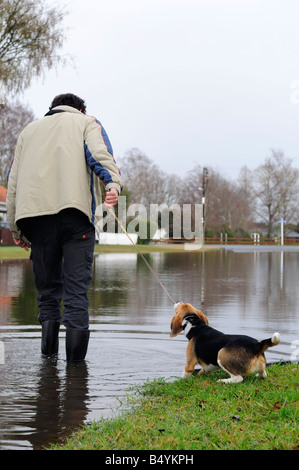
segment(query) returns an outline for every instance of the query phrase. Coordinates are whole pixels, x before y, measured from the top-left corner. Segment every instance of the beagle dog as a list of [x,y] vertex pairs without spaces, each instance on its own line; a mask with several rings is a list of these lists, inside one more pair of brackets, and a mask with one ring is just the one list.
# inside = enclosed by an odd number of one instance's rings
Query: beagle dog
[[171,337],[176,337],[182,330],[189,341],[187,348],[187,359],[182,378],[190,376],[194,372],[195,364],[200,364],[202,368],[199,373],[207,373],[213,370],[220,368],[229,374],[230,378],[220,380],[225,383],[235,383],[242,382],[244,376],[256,371],[258,376],[262,378],[266,378],[266,361],[264,353],[265,350],[280,343],[280,334],[275,332],[271,338],[260,341],[248,336],[225,334],[210,327],[207,317],[200,311],[194,308],[191,304],[179,302],[175,304],[175,314],[171,322]]

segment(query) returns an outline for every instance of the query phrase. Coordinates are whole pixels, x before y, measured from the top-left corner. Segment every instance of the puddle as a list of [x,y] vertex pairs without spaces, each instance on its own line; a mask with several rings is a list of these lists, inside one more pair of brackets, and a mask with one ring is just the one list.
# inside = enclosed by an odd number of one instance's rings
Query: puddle
[[[91,338],[85,364],[67,365],[65,361],[65,329],[61,327],[59,356],[58,360],[43,360],[40,356],[40,326],[37,321],[36,293],[34,288],[30,261],[0,262],[0,340],[4,346],[4,364],[0,364],[0,449],[39,449],[68,435],[81,425],[103,416],[110,417],[116,413],[130,387],[150,379],[162,377],[172,378],[181,376],[184,365],[187,342],[183,335],[170,340],[169,334],[173,308],[164,292],[152,277],[142,259],[136,254],[102,254],[95,257],[93,281],[89,292]],[[153,253],[147,258],[172,296],[178,300],[189,301],[206,313],[212,326],[225,332],[249,334],[263,340],[279,330],[283,342],[266,353],[268,361],[289,360],[292,353],[291,343],[299,338],[299,292],[298,288],[299,252],[236,252],[223,250],[205,253],[193,252],[174,254]]]

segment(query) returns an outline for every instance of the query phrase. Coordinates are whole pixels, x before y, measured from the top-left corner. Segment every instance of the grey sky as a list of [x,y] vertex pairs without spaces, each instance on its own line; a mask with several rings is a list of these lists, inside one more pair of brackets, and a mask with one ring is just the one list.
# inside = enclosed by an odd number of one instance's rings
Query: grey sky
[[298,136],[299,120],[299,0],[73,0],[67,4],[68,13],[64,22],[68,29],[64,52],[74,56],[74,64],[46,74],[45,80],[36,80],[21,99],[30,105],[37,117],[44,115],[53,97],[59,93],[74,92],[86,100],[88,113],[97,116],[102,122],[112,142],[116,158],[123,155],[127,149],[138,147],[167,172],[184,175],[198,163],[203,166],[212,166],[228,177],[236,178],[243,164],[254,170],[270,153],[270,149],[281,149],[299,168]]

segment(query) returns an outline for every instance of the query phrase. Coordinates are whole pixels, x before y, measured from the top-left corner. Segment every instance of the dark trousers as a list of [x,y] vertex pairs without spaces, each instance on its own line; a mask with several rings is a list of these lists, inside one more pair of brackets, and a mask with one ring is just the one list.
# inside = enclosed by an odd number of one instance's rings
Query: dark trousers
[[63,297],[64,308],[62,321],[66,328],[85,329],[89,328],[88,299],[88,290],[92,276],[92,269],[95,235],[94,228],[89,221],[88,217],[76,209],[66,209],[57,214],[22,219],[17,223],[20,229],[31,243],[31,256],[33,264],[34,280],[38,293],[37,301],[39,308],[38,318],[41,323],[46,320],[61,321],[61,301]]

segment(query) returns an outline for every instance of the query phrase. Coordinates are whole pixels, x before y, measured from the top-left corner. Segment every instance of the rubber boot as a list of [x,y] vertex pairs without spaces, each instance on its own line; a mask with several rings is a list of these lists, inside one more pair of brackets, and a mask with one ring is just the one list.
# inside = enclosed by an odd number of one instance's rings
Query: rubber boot
[[83,330],[70,328],[66,328],[66,356],[67,362],[78,362],[84,360],[87,352],[89,340],[90,330]]
[[58,336],[59,332],[60,322],[53,320],[46,320],[41,323],[42,329],[42,333],[41,350],[42,356],[48,358],[57,356],[58,352],[58,342],[59,344]]

